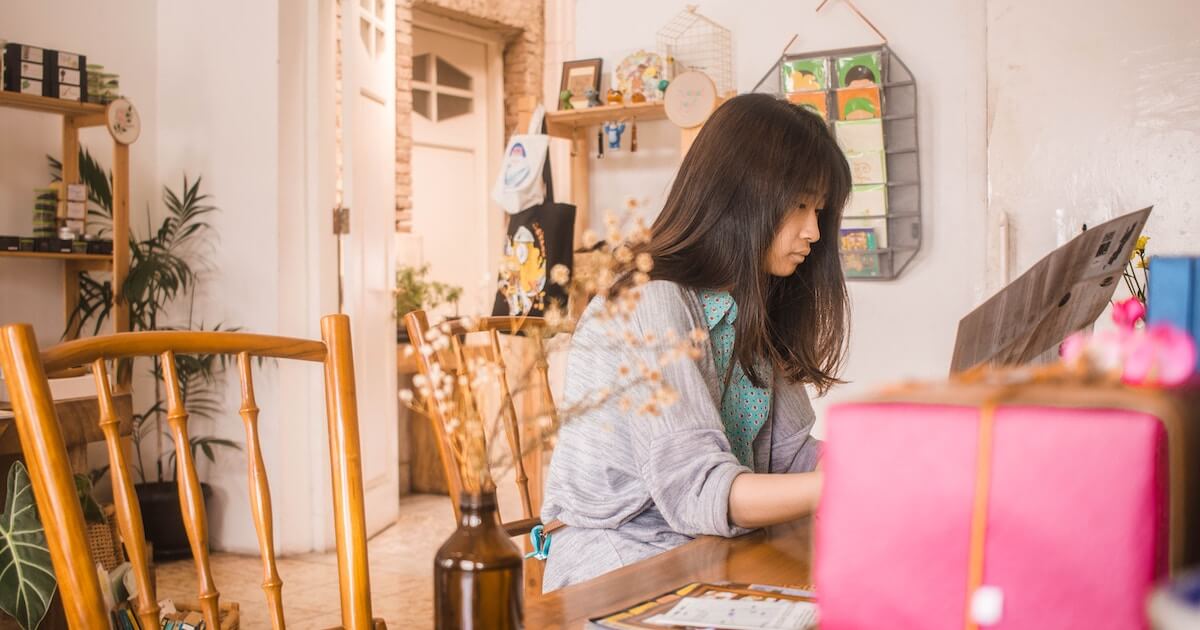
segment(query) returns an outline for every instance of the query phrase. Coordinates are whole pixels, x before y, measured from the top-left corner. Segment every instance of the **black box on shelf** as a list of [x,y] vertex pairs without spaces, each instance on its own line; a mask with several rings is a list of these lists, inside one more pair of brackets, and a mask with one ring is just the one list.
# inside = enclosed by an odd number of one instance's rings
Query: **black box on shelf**
[[87,253],[92,254],[96,254],[111,255],[113,248],[113,241],[109,240],[95,240],[93,241],[87,241]]
[[35,251],[41,252],[60,253],[72,253],[72,248],[73,240],[66,240],[55,237],[42,237],[33,239],[34,243]]
[[20,251],[20,237],[14,236],[0,235],[0,251]]
[[71,240],[71,252],[76,253],[82,254],[88,252],[88,243],[84,241],[80,240]]
[[31,237],[19,237],[19,251],[24,252],[31,252],[36,251],[35,243],[35,239]]
[[63,51],[47,50],[46,55],[49,87],[46,95],[66,100],[80,102],[87,102],[87,85],[86,56]]
[[4,50],[5,59],[4,90],[51,97],[51,81],[52,75],[48,51],[38,47],[15,43],[7,43]]

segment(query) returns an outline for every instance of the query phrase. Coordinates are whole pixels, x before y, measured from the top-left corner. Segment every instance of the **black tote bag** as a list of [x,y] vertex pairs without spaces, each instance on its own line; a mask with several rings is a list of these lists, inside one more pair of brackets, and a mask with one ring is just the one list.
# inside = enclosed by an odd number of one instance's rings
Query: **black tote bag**
[[548,153],[542,172],[545,189],[544,201],[510,216],[503,250],[496,297],[493,309],[493,316],[525,316],[540,317],[554,304],[560,309],[566,310],[568,294],[566,285],[553,282],[552,271],[560,265],[573,273],[573,247],[576,209],[574,205],[555,202],[549,157]]

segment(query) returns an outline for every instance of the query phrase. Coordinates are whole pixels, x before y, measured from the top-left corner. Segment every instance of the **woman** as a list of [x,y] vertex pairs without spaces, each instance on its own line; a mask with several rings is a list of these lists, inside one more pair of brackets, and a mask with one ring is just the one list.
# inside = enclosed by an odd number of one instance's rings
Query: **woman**
[[[822,118],[799,107],[763,94],[749,94],[730,99],[711,115],[683,161],[664,208],[639,251],[652,257],[651,281],[638,288],[639,298],[627,317],[605,316],[621,289],[593,300],[578,324],[568,356],[563,406],[586,408],[560,430],[545,488],[542,522],[560,521],[543,579],[546,591],[588,579],[677,546],[698,535],[734,536],[755,528],[803,517],[815,509],[820,492],[819,443],[808,435],[815,419],[804,385],[823,392],[833,385],[845,351],[847,299],[835,238],[852,181],[848,165]],[[655,341],[676,338],[696,330],[708,332],[699,358],[661,363]],[[665,391],[674,404],[629,406],[630,395],[660,396]],[[593,405],[597,392],[615,392]]]

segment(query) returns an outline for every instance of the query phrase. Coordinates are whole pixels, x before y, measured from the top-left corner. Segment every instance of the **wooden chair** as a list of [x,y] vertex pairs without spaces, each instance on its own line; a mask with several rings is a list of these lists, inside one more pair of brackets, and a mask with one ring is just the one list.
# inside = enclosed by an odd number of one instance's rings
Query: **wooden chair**
[[323,364],[342,620],[345,629],[360,630],[383,627],[381,621],[372,619],[364,511],[364,496],[349,319],[344,315],[330,315],[321,320],[322,341],[229,332],[150,332],[124,333],[62,343],[40,354],[32,327],[21,323],[0,327],[0,366],[8,379],[19,436],[47,539],[68,622],[72,628],[108,628],[109,618],[86,539],[86,530],[62,436],[51,398],[46,376],[90,370],[96,379],[101,425],[109,456],[119,528],[139,591],[135,610],[143,628],[158,628],[158,605],[150,573],[142,520],[126,455],[117,433],[118,422],[106,365],[108,360],[150,355],[160,357],[168,402],[167,422],[175,448],[181,508],[199,580],[199,604],[208,628],[218,629],[218,596],[209,562],[207,517],[188,437],[188,414],[183,404],[175,360],[176,354],[219,354],[236,356],[242,391],[240,414],[245,427],[250,495],[263,566],[263,585],[274,629],[284,628],[282,585],[275,563],[270,494],[258,436],[258,408],[255,401],[251,369],[254,358],[295,359]]
[[[466,336],[477,333],[487,334],[489,340],[487,358],[499,368],[498,388],[500,400],[500,411],[514,468],[515,479],[521,501],[522,515],[520,519],[506,521],[502,524],[510,536],[525,536],[540,523],[542,466],[544,454],[543,441],[538,435],[530,443],[530,448],[523,448],[519,419],[506,371],[506,365],[499,334],[520,330],[531,343],[536,354],[534,362],[536,398],[544,407],[551,423],[556,427],[559,419],[549,382],[549,370],[543,340],[554,333],[542,318],[488,317],[475,320],[468,329],[460,320],[439,324],[440,333],[463,340]],[[454,347],[458,350],[436,351],[429,338],[430,327],[425,311],[415,311],[405,315],[405,323],[415,350],[420,373],[429,379],[436,363],[445,374],[471,374],[470,362],[466,359],[462,342]],[[445,422],[434,405],[428,415],[435,435],[456,518],[459,517],[459,500],[463,485],[445,429]],[[527,598],[541,595],[542,561],[526,562],[524,574]]]

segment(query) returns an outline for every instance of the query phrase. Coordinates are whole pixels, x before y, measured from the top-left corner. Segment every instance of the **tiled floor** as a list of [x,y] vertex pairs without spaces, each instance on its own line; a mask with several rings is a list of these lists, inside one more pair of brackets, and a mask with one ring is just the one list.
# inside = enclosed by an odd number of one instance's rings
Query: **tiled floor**
[[[450,499],[441,496],[413,495],[402,500],[398,522],[369,541],[369,551],[373,613],[387,622],[389,628],[421,629],[432,627],[432,561],[438,547],[455,530]],[[288,628],[298,630],[333,628],[340,625],[336,556],[332,553],[279,557],[278,568],[284,584],[283,597]],[[239,601],[241,611],[241,629],[270,628],[261,582],[261,563],[258,557],[219,553],[212,556],[214,578],[223,601]],[[158,565],[157,571],[158,598],[196,600],[195,570],[189,560]]]

